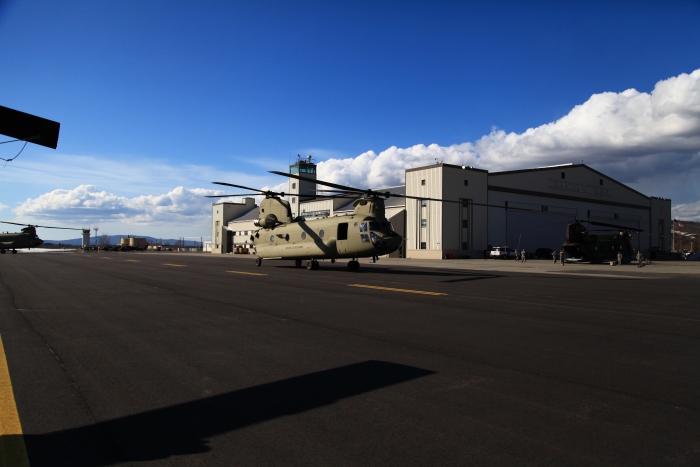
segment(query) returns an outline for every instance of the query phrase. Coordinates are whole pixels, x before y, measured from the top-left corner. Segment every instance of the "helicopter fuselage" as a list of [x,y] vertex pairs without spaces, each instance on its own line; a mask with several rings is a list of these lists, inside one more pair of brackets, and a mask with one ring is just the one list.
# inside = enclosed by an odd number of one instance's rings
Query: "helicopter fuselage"
[[567,230],[566,242],[562,247],[569,258],[578,258],[585,261],[601,261],[616,260],[619,252],[625,258],[634,255],[634,249],[631,242],[632,238],[630,234],[625,231],[621,231],[616,235],[600,235],[590,234],[587,228],[580,223],[573,223],[568,225]]
[[17,249],[30,248],[35,248],[42,245],[43,241],[37,236],[34,228],[26,228],[18,233],[6,233],[0,234],[0,253],[4,254],[6,250],[12,250],[14,253]]
[[402,236],[393,231],[390,221],[363,215],[349,215],[311,220],[300,220],[270,228],[262,228],[251,237],[258,257],[265,259],[287,259],[291,260],[357,258],[385,255],[397,251],[402,241]]

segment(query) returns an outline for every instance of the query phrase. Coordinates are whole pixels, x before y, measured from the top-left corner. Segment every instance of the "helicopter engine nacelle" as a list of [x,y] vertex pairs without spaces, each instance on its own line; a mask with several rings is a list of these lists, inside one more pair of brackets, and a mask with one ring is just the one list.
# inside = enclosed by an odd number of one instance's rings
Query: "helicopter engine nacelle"
[[254,220],[254,225],[257,227],[268,228],[272,228],[281,223],[279,221],[275,214],[269,214],[263,218],[259,218]]

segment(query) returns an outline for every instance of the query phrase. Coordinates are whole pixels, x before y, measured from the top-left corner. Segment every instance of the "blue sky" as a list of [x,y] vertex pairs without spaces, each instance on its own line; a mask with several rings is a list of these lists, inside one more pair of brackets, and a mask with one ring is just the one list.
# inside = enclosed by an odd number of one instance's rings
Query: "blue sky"
[[[334,180],[367,184],[397,181],[373,176],[390,156],[409,166],[438,153],[452,154],[445,161],[469,160],[495,171],[582,160],[649,195],[672,197],[681,217],[700,219],[699,147],[692,135],[677,145],[677,135],[700,129],[700,98],[693,73],[700,65],[700,2],[189,2],[28,2],[0,0],[0,104],[62,123],[57,151],[29,144],[20,157],[0,170],[0,219],[74,226],[100,225],[100,232],[160,236],[210,235],[206,200],[197,200],[218,180],[258,187],[287,183],[266,170],[284,170],[296,154],[312,154],[321,162],[320,175]],[[657,82],[676,79],[656,95],[679,96],[677,114],[691,119],[651,141],[625,142],[626,151],[600,144],[585,144],[538,158],[527,157],[532,151],[513,150],[512,158],[489,156],[502,135],[524,136],[527,129],[542,129],[569,116],[570,127],[585,128],[597,115],[572,116],[578,105],[625,117],[605,141],[627,138],[633,128],[644,128],[634,117],[644,98],[654,106]],[[0,157],[12,157],[22,146],[0,144]],[[623,94],[634,88],[642,97]],[[596,107],[595,95],[607,101]]]

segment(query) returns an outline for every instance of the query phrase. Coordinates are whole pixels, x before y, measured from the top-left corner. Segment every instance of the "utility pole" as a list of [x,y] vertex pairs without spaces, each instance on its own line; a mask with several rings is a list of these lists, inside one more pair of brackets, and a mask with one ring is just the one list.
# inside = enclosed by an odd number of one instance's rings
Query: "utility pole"
[[97,245],[97,233],[99,229],[99,227],[96,227],[92,229],[95,231],[95,239],[94,244]]

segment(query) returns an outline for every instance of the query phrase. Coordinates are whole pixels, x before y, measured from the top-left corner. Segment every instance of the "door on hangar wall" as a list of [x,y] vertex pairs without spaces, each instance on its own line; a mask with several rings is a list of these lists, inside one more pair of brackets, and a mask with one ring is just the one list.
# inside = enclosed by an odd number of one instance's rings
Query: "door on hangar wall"
[[549,248],[558,251],[565,242],[567,225],[575,220],[578,213],[578,209],[559,206],[514,202],[508,202],[506,212],[506,227],[507,245],[513,248],[524,249],[533,254],[537,248]]

